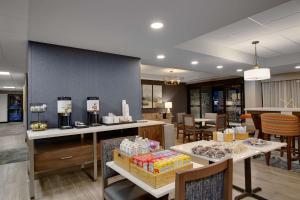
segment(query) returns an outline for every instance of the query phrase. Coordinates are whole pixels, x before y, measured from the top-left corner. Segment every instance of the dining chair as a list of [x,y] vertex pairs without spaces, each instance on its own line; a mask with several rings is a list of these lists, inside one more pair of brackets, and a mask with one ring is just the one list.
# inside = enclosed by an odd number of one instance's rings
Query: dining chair
[[193,140],[195,141],[199,138],[202,139],[202,131],[200,129],[196,128],[195,121],[195,117],[192,115],[184,115],[183,118],[184,131],[183,132],[183,143],[185,142],[185,138],[188,137],[188,142],[192,141],[191,140],[190,138],[191,134],[193,136]]
[[232,200],[233,174],[233,163],[232,159],[228,159],[220,162],[209,165],[205,167],[188,170],[184,171],[180,171],[176,173],[175,189],[175,200],[197,200],[201,199],[218,200]]
[[[281,137],[285,137],[287,141],[287,147],[285,148],[281,148],[281,151],[285,151],[287,154],[287,167],[289,171],[291,169],[292,161],[295,160],[299,160],[299,164],[300,162],[300,156],[299,152],[300,140],[300,135],[299,120],[297,116],[293,115],[287,115],[276,113],[263,113],[265,114],[261,114],[261,121],[262,131],[266,140],[270,140],[270,136],[273,135],[277,135]],[[298,149],[292,145],[293,141],[297,136],[298,140]],[[267,153],[266,154],[266,161],[267,165],[269,165],[271,152]],[[292,154],[296,155],[297,154],[298,154],[297,158],[292,158]]]
[[[101,142],[101,152],[102,158],[101,162],[102,178],[102,193],[105,200],[142,200],[147,199],[151,200],[156,198],[146,192],[127,179],[124,179],[108,184],[108,179],[112,178],[118,175],[115,171],[106,166],[106,162],[113,161],[113,150],[119,146],[124,138],[123,136],[122,138],[118,138],[103,140]],[[133,140],[135,138],[131,136],[126,138]]]
[[177,113],[177,139],[178,139],[180,134],[183,134],[184,130],[183,117],[186,113],[182,112],[183,113]]
[[202,129],[202,134],[204,139],[206,140],[210,140],[212,138],[213,134],[213,132],[219,131],[223,131],[228,127],[226,114],[218,114],[216,117],[216,122],[215,127],[211,127]]
[[[217,113],[205,113],[204,116],[205,119],[215,119],[216,121]],[[214,121],[210,121],[212,122],[207,122],[206,121],[205,126],[210,127],[215,127],[215,123],[217,122]]]

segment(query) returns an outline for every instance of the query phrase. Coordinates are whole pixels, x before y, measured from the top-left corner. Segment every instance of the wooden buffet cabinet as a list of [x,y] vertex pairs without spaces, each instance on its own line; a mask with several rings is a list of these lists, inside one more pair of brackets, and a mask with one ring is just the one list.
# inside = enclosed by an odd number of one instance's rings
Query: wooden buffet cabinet
[[[92,163],[93,161],[93,144],[88,142],[74,141],[68,141],[70,142],[65,142],[58,144],[52,144],[36,145],[34,155],[34,170],[36,174],[60,169],[65,168],[76,166],[80,166],[81,164]],[[97,160],[101,160],[100,144],[97,142]]]

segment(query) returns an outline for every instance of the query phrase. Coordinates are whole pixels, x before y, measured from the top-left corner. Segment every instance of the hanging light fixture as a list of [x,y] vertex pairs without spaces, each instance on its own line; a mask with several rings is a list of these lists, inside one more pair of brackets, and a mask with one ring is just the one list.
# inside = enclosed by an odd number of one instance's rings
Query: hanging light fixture
[[254,69],[249,70],[245,71],[244,72],[244,80],[248,81],[263,80],[270,79],[271,77],[270,73],[270,69],[268,68],[260,68],[260,64],[259,66],[258,61],[257,50],[256,45],[260,42],[258,41],[253,41],[252,43],[255,47],[255,53],[254,58],[255,62],[254,65]]
[[171,75],[170,76],[166,76],[164,79],[165,86],[166,85],[171,85],[175,86],[180,84],[181,81],[179,77],[173,75],[174,72],[172,70],[170,71]]

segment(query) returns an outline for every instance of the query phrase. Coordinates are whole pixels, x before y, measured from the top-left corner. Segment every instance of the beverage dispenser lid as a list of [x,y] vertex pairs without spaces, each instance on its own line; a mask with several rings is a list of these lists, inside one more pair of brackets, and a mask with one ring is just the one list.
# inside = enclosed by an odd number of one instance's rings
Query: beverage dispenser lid
[[57,97],[57,100],[71,100],[71,97]]
[[87,97],[87,100],[99,100],[99,97]]

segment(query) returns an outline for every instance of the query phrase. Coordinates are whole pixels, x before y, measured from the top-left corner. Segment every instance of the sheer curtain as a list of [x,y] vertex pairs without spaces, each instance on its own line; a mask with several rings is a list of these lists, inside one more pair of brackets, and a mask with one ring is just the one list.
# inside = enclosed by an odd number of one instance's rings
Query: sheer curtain
[[264,82],[262,83],[263,105],[265,107],[300,107],[300,80],[288,80],[284,81],[278,81]]

